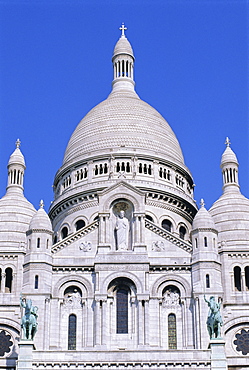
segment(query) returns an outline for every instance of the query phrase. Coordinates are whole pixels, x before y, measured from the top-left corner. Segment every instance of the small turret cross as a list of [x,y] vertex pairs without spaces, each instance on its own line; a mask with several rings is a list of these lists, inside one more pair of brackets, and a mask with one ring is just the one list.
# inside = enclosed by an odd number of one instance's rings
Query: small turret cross
[[18,139],[17,138],[16,144],[16,148],[19,148],[21,143],[22,142]]
[[226,137],[226,139],[225,143],[227,147],[230,147],[231,142],[230,141],[228,137]]
[[127,26],[126,28],[123,22],[122,25],[119,29],[120,29],[122,33],[121,36],[125,37],[125,33],[124,33],[126,29],[127,31]]
[[39,206],[41,207],[39,208],[44,208],[44,204],[43,200],[41,200]]
[[204,199],[201,199],[200,203],[201,207],[204,207],[205,205]]

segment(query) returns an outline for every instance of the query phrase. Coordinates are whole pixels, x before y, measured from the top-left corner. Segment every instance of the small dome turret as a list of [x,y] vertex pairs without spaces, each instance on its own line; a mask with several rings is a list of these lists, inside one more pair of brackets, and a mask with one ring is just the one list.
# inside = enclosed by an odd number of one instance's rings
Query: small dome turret
[[[24,172],[26,167],[24,157],[20,150],[20,140],[18,139],[16,143],[16,148],[10,157],[8,164],[8,181],[7,192],[0,200],[0,241],[1,245],[10,248],[11,246],[16,247],[21,243],[26,244],[26,233],[28,229],[30,221],[35,212],[33,205],[24,197],[23,190],[23,186]],[[11,235],[12,239],[11,245],[8,235]]]
[[41,200],[39,209],[36,213],[32,218],[29,226],[29,230],[34,230],[34,229],[38,230],[42,230],[52,232],[52,227],[51,222],[47,214],[44,209],[44,204],[42,200]]
[[221,162],[221,166],[223,178],[223,193],[219,199],[214,203],[210,209],[211,214],[217,227],[219,234],[219,241],[224,243],[234,248],[236,244],[239,245],[248,245],[249,237],[249,200],[241,194],[238,179],[238,160],[231,148],[229,139],[227,137],[226,142],[227,146],[222,156]]
[[228,137],[226,139],[225,145],[226,143],[226,148],[223,154],[222,153],[221,163],[220,167],[221,166],[223,178],[223,188],[224,192],[228,192],[226,191],[233,192],[238,192],[239,190],[238,173],[238,168],[239,164],[237,158],[235,154],[232,150],[230,146],[230,141]]
[[17,139],[16,144],[16,148],[15,150],[10,157],[8,164],[8,179],[7,192],[18,192],[22,193],[23,191],[23,186],[24,172],[26,168],[25,163],[24,157],[20,150],[20,145],[21,143],[19,139]]
[[193,230],[198,229],[216,229],[214,221],[211,215],[207,209],[205,208],[205,204],[203,199],[202,198],[200,203],[201,207],[194,218],[193,222],[192,227]]

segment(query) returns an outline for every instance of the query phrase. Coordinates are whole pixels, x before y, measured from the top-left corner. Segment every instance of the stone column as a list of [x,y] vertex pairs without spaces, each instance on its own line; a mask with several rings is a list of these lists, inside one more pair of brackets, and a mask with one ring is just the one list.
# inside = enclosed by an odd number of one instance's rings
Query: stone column
[[98,253],[105,253],[110,251],[109,232],[109,226],[110,220],[109,222],[110,214],[111,213],[99,213],[99,234],[98,249]]
[[95,313],[95,345],[100,345],[101,343],[101,315],[100,300],[96,300],[96,304],[95,308],[96,312]]
[[6,276],[5,272],[2,272],[1,277],[1,293],[5,293],[5,276]]
[[195,328],[195,339],[196,347],[197,349],[201,348],[200,337],[200,323],[199,318],[200,320],[199,305],[199,298],[197,297],[195,297],[195,320],[194,324]]
[[93,161],[89,161],[88,164],[88,183],[91,183],[92,182],[93,172]]
[[143,345],[144,343],[144,307],[142,305],[142,300],[138,300],[138,345]]
[[160,339],[159,339],[161,334],[160,333],[160,311],[159,307],[160,303],[159,299],[155,297],[150,299],[150,313],[151,311],[150,320],[150,345],[154,347],[155,346],[159,346],[160,344]]
[[149,319],[150,321],[149,312],[149,302],[150,301],[146,300],[144,302],[144,315],[145,327],[145,331],[144,336],[145,334],[145,339],[144,343],[147,345],[149,345]]
[[107,343],[107,331],[108,327],[107,312],[107,300],[102,300],[102,345],[106,345]]
[[159,162],[155,160],[154,162],[153,160],[153,166],[154,164],[153,169],[153,175],[156,182],[159,178]]
[[50,304],[50,300],[49,298],[45,298],[45,304],[44,321],[43,339],[43,348],[44,350],[48,350],[49,349],[49,345],[50,341],[48,327],[50,322],[49,313]]

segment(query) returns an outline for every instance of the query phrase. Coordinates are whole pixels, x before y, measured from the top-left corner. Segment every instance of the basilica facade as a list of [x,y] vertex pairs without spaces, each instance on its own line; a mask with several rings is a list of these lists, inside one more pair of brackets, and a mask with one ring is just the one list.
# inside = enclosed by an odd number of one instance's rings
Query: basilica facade
[[[0,201],[0,369],[87,369],[207,369],[249,369],[249,200],[241,194],[238,177],[238,162],[228,139],[221,160],[221,175],[223,179],[223,194],[207,211],[203,199],[199,208],[194,200],[194,185],[192,176],[185,164],[180,145],[169,124],[156,110],[139,98],[134,88],[134,56],[132,48],[125,34],[125,28],[121,26],[121,36],[114,49],[112,90],[108,98],[92,109],[80,122],[68,142],[63,162],[54,179],[54,198],[48,214],[44,210],[42,201],[38,210],[23,196],[23,183],[26,167],[19,140],[8,162],[8,183],[6,193]],[[34,322],[29,330],[25,325],[29,302]],[[207,329],[207,318],[213,315],[214,320],[219,315],[216,326],[212,321]]]

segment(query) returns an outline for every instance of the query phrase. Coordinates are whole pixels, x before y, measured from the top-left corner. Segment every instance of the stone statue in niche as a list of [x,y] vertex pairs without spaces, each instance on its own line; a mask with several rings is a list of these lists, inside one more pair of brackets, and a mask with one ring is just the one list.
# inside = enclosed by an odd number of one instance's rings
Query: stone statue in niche
[[76,289],[75,289],[71,292],[67,293],[65,298],[64,303],[66,306],[70,306],[74,308],[81,307],[81,300],[82,298],[80,292]]
[[180,301],[180,296],[177,290],[173,290],[170,288],[168,289],[167,289],[163,298],[163,306],[174,305],[179,305]]
[[127,218],[125,216],[125,211],[121,210],[118,215],[116,219],[115,232],[117,248],[119,250],[128,250],[129,230],[129,222]]

